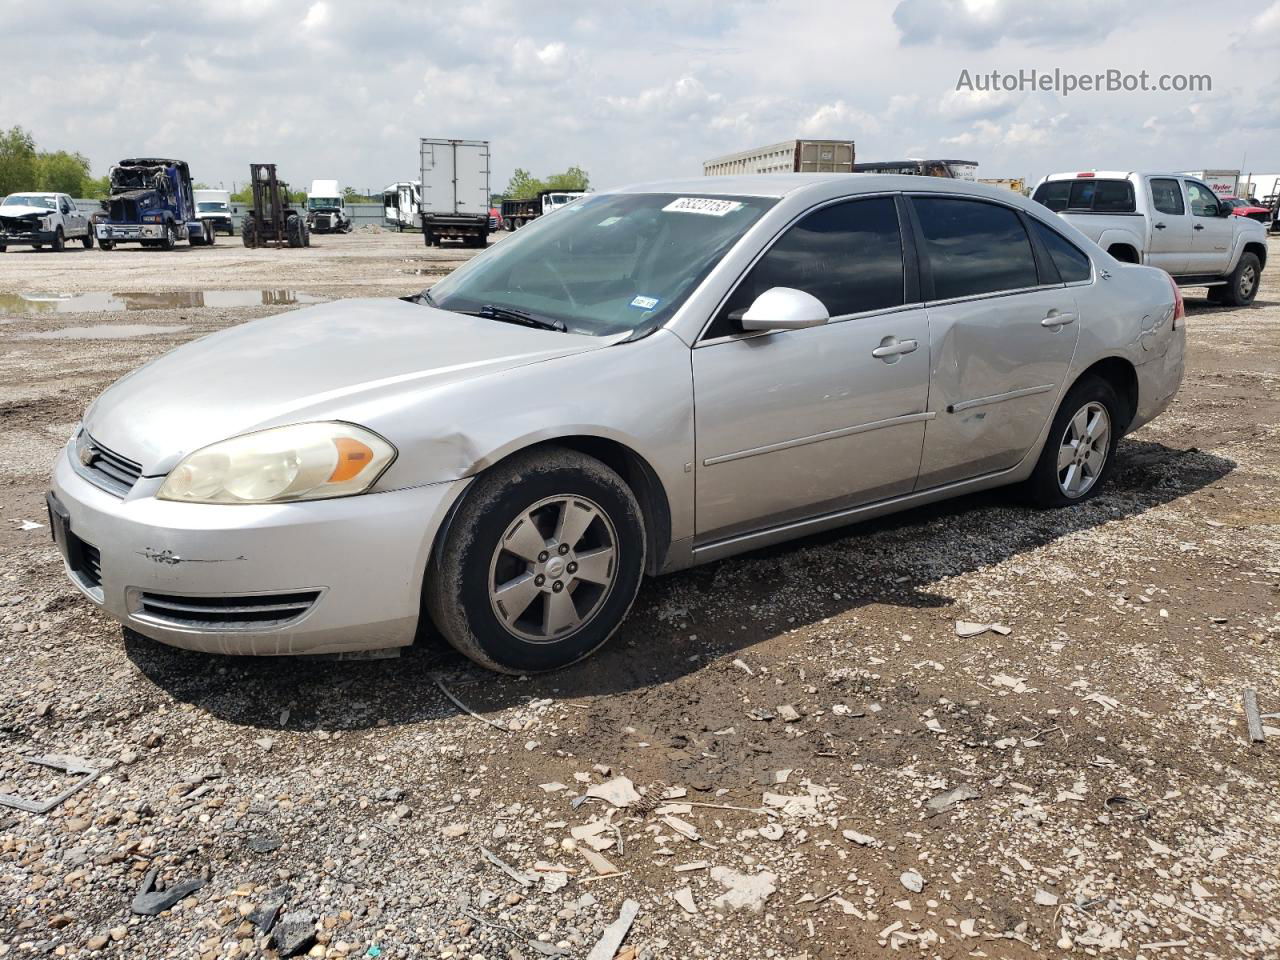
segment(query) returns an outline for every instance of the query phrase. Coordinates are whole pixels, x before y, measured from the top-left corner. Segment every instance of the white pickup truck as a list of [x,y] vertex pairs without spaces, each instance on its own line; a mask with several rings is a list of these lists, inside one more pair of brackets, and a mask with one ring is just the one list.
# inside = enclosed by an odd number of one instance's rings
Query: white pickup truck
[[40,250],[45,244],[55,251],[63,251],[67,240],[79,239],[87,250],[94,245],[94,237],[90,219],[79,211],[69,195],[49,192],[28,192],[9,195],[0,204],[0,252],[4,252],[9,245],[28,245]]
[[1161,267],[1181,286],[1208,286],[1210,301],[1240,306],[1249,304],[1256,295],[1267,254],[1265,225],[1247,218],[1231,215],[1231,207],[1218,199],[1207,183],[1185,174],[1088,171],[1050,174],[1037,185],[1032,198],[1059,214],[1118,260]]

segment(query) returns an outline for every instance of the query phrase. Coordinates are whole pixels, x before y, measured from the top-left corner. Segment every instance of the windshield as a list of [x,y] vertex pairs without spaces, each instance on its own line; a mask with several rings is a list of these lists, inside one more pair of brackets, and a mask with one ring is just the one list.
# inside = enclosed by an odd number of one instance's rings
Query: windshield
[[429,289],[431,302],[440,308],[474,314],[485,306],[512,309],[562,322],[571,332],[602,336],[652,330],[664,322],[739,238],[776,201],[749,197],[678,197],[668,194],[605,194],[580,199],[551,217],[540,218],[490,249]]
[[551,194],[548,201],[554,206],[559,206],[567,203],[577,198],[578,194]]
[[308,209],[331,208],[337,208],[342,205],[342,201],[338,198],[312,197],[308,199]]
[[27,195],[15,195],[8,196],[0,205],[7,206],[18,206],[39,207],[52,210],[56,209],[56,204],[54,199],[50,197]]
[[199,212],[225,212],[229,209],[227,203],[222,201],[199,201],[197,207]]

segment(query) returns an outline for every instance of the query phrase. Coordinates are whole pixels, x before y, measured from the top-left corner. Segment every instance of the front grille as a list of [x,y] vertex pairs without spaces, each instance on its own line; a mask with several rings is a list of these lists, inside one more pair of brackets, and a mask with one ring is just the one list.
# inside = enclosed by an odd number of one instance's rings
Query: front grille
[[142,592],[138,597],[139,612],[149,618],[177,625],[212,629],[263,628],[281,626],[299,618],[309,611],[320,595],[319,589],[289,593],[236,596],[183,596]]
[[1259,212],[1248,214],[1248,217],[1263,223],[1267,223],[1270,219],[1270,212]]
[[98,548],[80,539],[79,544],[79,560],[76,571],[91,588],[99,588],[102,582],[101,569],[101,555]]
[[103,446],[92,439],[83,429],[77,436],[72,457],[72,465],[80,475],[101,488],[122,497],[128,494],[141,476],[141,465]]

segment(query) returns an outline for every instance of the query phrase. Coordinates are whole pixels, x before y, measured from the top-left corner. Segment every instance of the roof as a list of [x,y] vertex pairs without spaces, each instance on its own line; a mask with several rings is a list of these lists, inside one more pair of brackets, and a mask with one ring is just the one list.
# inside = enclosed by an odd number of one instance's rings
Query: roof
[[[65,195],[57,192],[43,191],[17,190],[8,196],[41,197],[56,197]],[[0,199],[8,199],[6,197]]]
[[925,176],[851,173],[780,173],[701,177],[639,183],[604,192],[635,193],[656,193],[701,196],[716,195],[778,198],[806,191],[820,192],[833,183],[848,184],[848,193],[866,193],[890,191],[926,191],[969,192],[979,195],[1006,198],[1011,192],[1006,188],[997,188],[968,180]]

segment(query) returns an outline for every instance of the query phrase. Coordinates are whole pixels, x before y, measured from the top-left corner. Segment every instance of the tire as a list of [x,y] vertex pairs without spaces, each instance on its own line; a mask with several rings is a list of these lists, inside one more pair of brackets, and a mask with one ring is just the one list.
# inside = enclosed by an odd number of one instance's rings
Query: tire
[[[1098,494],[1111,472],[1122,424],[1128,421],[1128,413],[1110,383],[1097,376],[1088,376],[1076,383],[1067,393],[1054,418],[1043,450],[1032,474],[1026,483],[1026,493],[1033,504],[1042,508],[1059,508],[1084,502]],[[1094,437],[1087,450],[1081,450],[1077,438],[1082,434]],[[1094,418],[1100,410],[1106,415],[1095,426]],[[1073,450],[1079,454],[1078,459],[1062,459],[1073,455]],[[1099,431],[1105,428],[1105,442]]]
[[52,252],[63,252],[66,246],[65,242],[65,238],[62,227],[60,226],[55,229],[55,235],[51,247]]
[[177,242],[177,236],[176,231],[173,225],[170,223],[165,225],[163,239],[158,242],[159,248],[165,251],[171,251],[175,249]]
[[297,248],[303,246],[303,235],[304,225],[301,218],[295,216],[288,219],[286,223],[285,232],[288,246],[292,248]]
[[216,241],[216,228],[209,222],[203,222],[205,237],[204,245],[209,246],[213,246]]
[[95,238],[92,226],[90,226],[89,230],[82,239],[83,248],[87,250],[94,248]]
[[250,217],[246,217],[242,224],[241,231],[241,235],[243,246],[247,248],[252,248],[256,246],[256,221]]
[[[433,623],[456,650],[485,667],[505,673],[528,673],[560,669],[591,654],[612,636],[633,604],[643,574],[646,546],[643,518],[634,494],[618,474],[597,460],[566,448],[550,447],[517,454],[481,475],[469,490],[427,572],[423,598]],[[594,511],[581,531],[567,537],[567,553],[555,543],[559,519],[566,515],[576,517],[579,526],[587,511]],[[519,595],[508,594],[505,609],[495,587],[514,583],[524,587]],[[591,578],[581,575],[578,559],[594,556]],[[522,546],[528,560],[501,544],[521,545],[521,530],[531,537]],[[554,619],[559,614],[566,625],[557,629]]]
[[1255,298],[1260,284],[1261,266],[1258,257],[1252,253],[1243,253],[1221,294],[1221,303],[1237,307],[1249,305]]
[[432,230],[424,230],[424,245],[427,247],[432,247],[434,240],[434,236]]
[[311,230],[308,224],[304,220],[303,225],[303,247],[311,247]]
[[114,249],[115,243],[113,240],[101,240],[99,243],[99,248],[104,251],[110,251]]
[[0,253],[4,253],[7,252],[7,245],[3,244],[0,244]]

